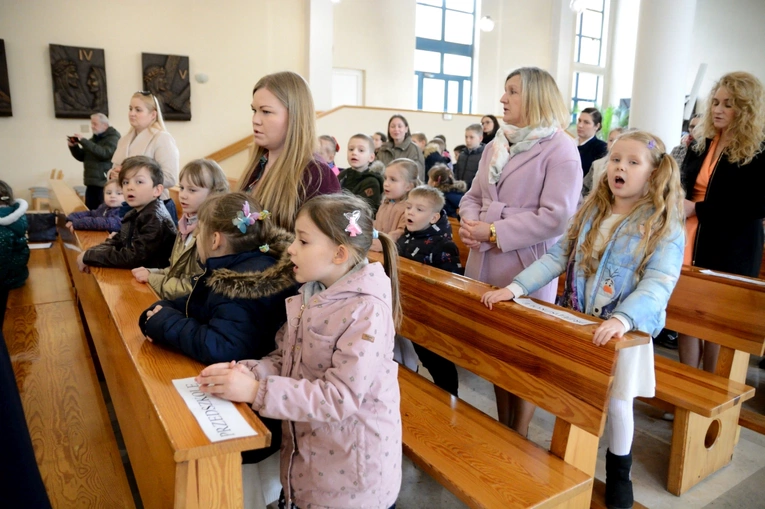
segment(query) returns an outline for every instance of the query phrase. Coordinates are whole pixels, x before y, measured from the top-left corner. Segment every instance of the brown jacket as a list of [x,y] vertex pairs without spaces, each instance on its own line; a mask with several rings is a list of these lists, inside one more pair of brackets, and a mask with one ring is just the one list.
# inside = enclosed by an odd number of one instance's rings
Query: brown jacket
[[121,229],[114,237],[86,251],[83,258],[85,264],[98,267],[126,268],[130,269],[138,267],[167,267],[172,250],[176,233],[176,229],[163,202],[157,199],[144,207],[140,212],[132,208],[123,218]]

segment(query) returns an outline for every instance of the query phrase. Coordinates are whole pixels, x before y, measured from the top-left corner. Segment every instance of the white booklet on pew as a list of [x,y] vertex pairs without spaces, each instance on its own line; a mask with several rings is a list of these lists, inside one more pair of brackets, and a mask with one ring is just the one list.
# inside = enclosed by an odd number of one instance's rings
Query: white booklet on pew
[[583,325],[594,324],[596,322],[583,319],[573,314],[558,309],[545,306],[534,301],[529,298],[517,298],[512,301],[524,307],[541,312],[547,315],[555,317],[570,323],[573,323],[577,325]]
[[189,378],[172,380],[174,385],[206,435],[212,442],[257,435],[256,431],[248,424],[232,402],[199,391],[199,384],[195,381],[193,376]]
[[31,250],[36,249],[47,249],[51,247],[53,243],[50,242],[46,243],[29,243],[27,247]]

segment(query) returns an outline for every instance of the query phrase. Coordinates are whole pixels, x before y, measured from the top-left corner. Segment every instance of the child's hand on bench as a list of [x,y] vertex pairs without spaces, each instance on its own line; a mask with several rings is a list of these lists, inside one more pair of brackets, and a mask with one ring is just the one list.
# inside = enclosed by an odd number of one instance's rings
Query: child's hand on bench
[[139,267],[132,269],[132,273],[136,280],[141,283],[148,283],[150,271],[144,267]]
[[512,291],[505,287],[497,290],[488,291],[482,295],[481,300],[482,303],[491,310],[493,305],[494,304],[501,301],[508,301],[513,300],[515,296]]
[[78,256],[76,260],[78,268],[79,271],[83,273],[90,273],[91,271],[89,266],[85,264],[83,260],[85,252],[81,252]]

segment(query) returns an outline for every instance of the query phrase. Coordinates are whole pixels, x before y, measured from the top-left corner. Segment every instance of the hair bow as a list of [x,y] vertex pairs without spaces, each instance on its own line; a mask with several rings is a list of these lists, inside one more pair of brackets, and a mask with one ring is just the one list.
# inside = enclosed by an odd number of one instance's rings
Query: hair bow
[[268,253],[270,249],[268,244],[265,244],[261,246],[260,245],[259,250],[263,253]]
[[647,145],[648,148],[651,149],[655,148],[656,146],[656,144],[654,140],[650,140]]
[[350,221],[344,231],[348,232],[351,237],[354,237],[363,233],[361,229],[358,224],[358,221],[360,217],[360,210],[355,210],[350,213],[344,213],[344,217]]

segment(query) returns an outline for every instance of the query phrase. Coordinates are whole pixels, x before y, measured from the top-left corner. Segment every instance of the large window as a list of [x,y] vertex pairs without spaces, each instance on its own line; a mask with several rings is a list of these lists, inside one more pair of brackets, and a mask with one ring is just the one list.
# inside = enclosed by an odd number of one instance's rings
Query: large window
[[573,120],[575,120],[575,113],[585,108],[602,104],[606,63],[605,45],[607,22],[607,0],[580,0],[580,4],[583,9],[577,17],[574,53],[574,58],[572,88],[572,104]]
[[415,87],[417,92],[416,107],[421,110],[461,113],[470,113],[474,60],[475,16],[475,0],[417,0],[416,11]]

